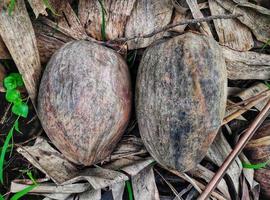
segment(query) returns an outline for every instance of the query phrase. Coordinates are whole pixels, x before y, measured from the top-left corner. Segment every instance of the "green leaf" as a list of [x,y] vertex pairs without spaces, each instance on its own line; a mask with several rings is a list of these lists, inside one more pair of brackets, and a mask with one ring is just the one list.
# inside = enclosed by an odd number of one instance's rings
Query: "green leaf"
[[[8,147],[6,151],[6,152],[10,152],[12,148],[12,145],[8,145]],[[3,147],[0,147],[0,151],[2,151]]]
[[17,115],[20,116],[21,116],[25,118],[27,117],[29,111],[28,106],[26,103],[22,102],[21,104],[14,104],[12,107],[12,112]]
[[7,149],[9,145],[9,143],[13,135],[14,129],[14,125],[10,130],[5,140],[4,144],[2,148],[0,159],[0,181],[3,185],[3,174],[4,160],[7,150]]
[[19,123],[17,119],[14,124],[14,127],[17,132],[20,132],[19,127]]
[[7,90],[16,89],[17,87],[16,79],[15,78],[11,76],[6,76],[8,77],[5,77],[4,81],[4,85]]
[[33,176],[31,171],[27,171],[27,174],[30,179],[33,183],[35,185],[37,185],[37,183]]
[[18,73],[12,73],[8,75],[12,77],[16,80],[16,84],[18,88],[19,87],[23,86],[24,83],[23,82],[22,75]]
[[8,89],[6,93],[6,97],[5,95],[7,101],[11,103],[18,103],[16,102],[20,101],[21,98],[20,93],[18,90],[14,89]]
[[8,14],[11,15],[14,10],[16,2],[16,0],[11,0],[9,4],[8,10]]
[[103,4],[103,0],[98,0],[99,3],[101,7],[102,15],[102,19],[101,30],[102,40],[105,41],[106,39],[106,21],[105,17],[106,15],[106,11]]
[[270,161],[269,159],[268,161],[261,163],[256,164],[242,163],[243,168],[252,169],[260,169],[266,167],[267,165]]
[[26,195],[27,194],[36,187],[38,186],[36,185],[31,185],[27,187],[20,191],[14,195],[12,196],[11,200],[17,200]]
[[129,200],[133,200],[133,192],[131,184],[132,183],[128,180],[127,182],[126,180],[126,185],[128,193],[129,199]]
[[5,200],[3,195],[0,194],[0,200]]

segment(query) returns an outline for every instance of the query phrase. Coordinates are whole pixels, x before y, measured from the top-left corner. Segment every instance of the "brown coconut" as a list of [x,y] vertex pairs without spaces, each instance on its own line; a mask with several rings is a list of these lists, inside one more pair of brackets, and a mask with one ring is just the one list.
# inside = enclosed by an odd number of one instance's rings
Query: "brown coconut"
[[226,94],[227,80],[225,62],[218,45],[214,40],[208,37],[193,33],[188,33],[168,40],[162,41],[148,48],[143,57],[140,64],[137,78],[136,93],[136,108],[139,128],[141,136],[146,147],[152,156],[162,165],[167,168],[182,171],[186,171],[194,167],[202,160],[205,155],[207,150],[215,137],[224,117],[226,102]]
[[38,112],[43,128],[53,143],[63,154],[69,160],[77,164],[90,165],[98,162],[109,156],[122,135],[125,129],[129,119],[131,108],[131,97],[132,99],[130,78],[127,65],[119,54],[112,50],[103,46],[87,41],[76,41],[68,43],[58,50],[51,58],[44,72],[41,82],[38,99]]

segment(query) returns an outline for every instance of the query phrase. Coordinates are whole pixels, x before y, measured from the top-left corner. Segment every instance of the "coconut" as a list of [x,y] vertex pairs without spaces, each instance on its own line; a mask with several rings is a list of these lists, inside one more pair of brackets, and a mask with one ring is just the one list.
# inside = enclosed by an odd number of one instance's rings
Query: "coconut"
[[222,122],[225,112],[227,94],[226,93],[227,82],[225,62],[217,42],[213,39],[202,35],[189,32],[183,35],[175,37],[171,39],[160,41],[148,48],[144,54],[139,67],[136,86],[136,109],[140,134],[147,149],[154,158],[158,162],[166,168],[181,171],[186,171],[194,167],[202,160],[215,137]]
[[58,50],[51,58],[45,69],[40,86],[38,98],[38,114],[42,125],[45,131],[52,142],[66,158],[75,163],[88,166],[104,159],[109,156],[121,137],[127,125],[130,115],[132,98],[130,78],[128,68],[125,62],[119,54],[110,49],[92,42],[86,41],[77,41],[68,43]]

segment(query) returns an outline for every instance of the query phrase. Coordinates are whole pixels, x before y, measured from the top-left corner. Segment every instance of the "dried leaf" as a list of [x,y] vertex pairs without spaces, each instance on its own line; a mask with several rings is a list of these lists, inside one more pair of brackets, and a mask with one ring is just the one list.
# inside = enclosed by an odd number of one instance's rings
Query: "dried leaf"
[[74,178],[63,183],[64,184],[70,184],[82,181],[86,181],[90,183],[93,189],[98,190],[117,183],[124,181],[129,179],[126,175],[120,172],[102,168],[100,167],[96,168],[89,168],[82,171],[80,171],[79,175]]
[[[81,39],[87,39],[88,37],[86,33],[84,28],[81,23],[73,9],[70,5],[68,1],[51,0],[50,2],[52,7],[56,11],[57,15],[55,16],[56,20],[56,22],[53,26],[58,28],[61,32],[73,38],[78,40]],[[49,21],[50,20],[46,21],[49,22]]]
[[[252,35],[250,30],[237,19],[216,19],[218,20],[214,20],[215,29],[216,29],[220,44],[228,47],[235,50],[242,51],[246,51],[251,49],[254,45]],[[227,14],[227,11],[214,0],[208,0],[210,9],[212,15],[220,15]]]
[[126,166],[121,168],[121,170],[127,173],[131,176],[135,176],[137,174],[146,167],[153,163],[154,161],[154,159],[150,157],[149,158],[143,159],[140,160],[131,165]]
[[[65,185],[56,185],[52,183],[42,183],[44,184],[39,184],[37,187],[32,190],[31,189],[31,193],[46,193],[44,194],[51,193],[62,193],[67,194],[80,193],[87,191],[90,187],[90,184],[88,183],[80,183]],[[29,186],[29,185],[24,184],[20,183],[17,181],[13,181],[11,185],[11,192],[14,193],[15,193],[22,190]]]
[[20,147],[16,150],[21,154],[32,164],[37,168],[48,176],[55,182],[58,184],[60,184],[72,178],[77,174],[77,170],[75,166],[66,160],[65,159],[62,155],[49,145],[45,139],[38,137],[34,145],[29,147],[29,146]]
[[250,200],[249,190],[246,179],[244,177],[241,185],[242,185],[241,189],[242,188],[241,200]]
[[[86,181],[91,184],[91,187],[96,190],[121,182],[128,180],[128,176],[120,172],[112,170],[99,167],[95,168],[88,168],[82,171],[78,171],[75,166],[66,160],[60,153],[55,150],[42,138],[38,137],[35,144],[30,147],[22,147],[18,148],[18,152],[22,154],[27,160],[40,170],[46,174],[57,184],[62,184],[67,185],[75,183],[81,181]],[[153,162],[153,158],[148,158],[144,159],[140,158],[138,161],[138,159],[132,160],[132,162],[127,163],[125,162],[117,166],[117,170],[121,169],[132,176],[134,176],[142,170]]]
[[[197,0],[186,0],[187,3],[190,9],[194,19],[200,18],[204,18],[204,17],[198,5]],[[207,23],[208,22],[202,22],[200,27],[201,32],[209,36],[213,36],[212,35],[210,28]]]
[[125,182],[122,182],[115,184],[111,186],[112,191],[112,195],[114,199],[115,200],[122,200],[123,194],[124,194],[125,186]]
[[188,194],[185,200],[193,200],[197,198],[198,198],[199,193],[193,188]]
[[236,105],[236,104],[232,102],[232,104],[226,107],[226,112],[225,117],[222,124],[226,124],[231,121],[235,119],[245,120],[242,115],[244,113],[248,111],[253,107],[256,107],[259,111],[263,109],[267,102],[270,97],[270,91],[266,85],[262,83],[258,83],[253,86],[242,91],[236,95],[234,96],[240,97],[243,101],[238,103],[243,103],[240,105]]
[[103,165],[103,167],[107,169],[118,170],[125,167],[135,164],[136,162],[144,160],[144,159],[138,156],[130,156],[122,158],[121,158],[113,161],[107,164]]
[[[210,182],[215,173],[213,172],[201,165],[198,165],[197,167],[189,171],[189,175],[190,174],[193,176],[191,177],[195,177],[203,179],[207,182]],[[232,199],[230,198],[230,194],[228,188],[228,187],[224,179],[221,179],[221,180],[217,186],[217,189],[219,189],[227,199]]]
[[116,148],[115,148],[113,152],[105,161],[109,161],[114,160],[133,155],[138,155],[147,153],[147,151],[144,146],[142,141],[141,138],[136,137],[132,135],[128,136],[124,136],[118,144]]
[[[137,2],[134,6],[131,15],[128,20],[125,29],[125,38],[131,38],[137,36],[149,34],[169,24],[171,20],[173,10],[173,6],[170,0],[137,0]],[[154,41],[162,37],[164,33],[160,33],[150,38],[140,38],[133,40],[127,42],[129,49],[135,49],[147,47],[149,45]]]
[[183,14],[185,14],[188,10],[188,6],[186,2],[182,0],[172,0],[172,3],[176,11],[177,12]]
[[[244,103],[240,105],[238,105],[235,103],[234,103],[231,105],[226,107],[226,114],[223,120],[223,124],[226,124],[231,121],[235,119],[240,119],[242,118],[241,115],[246,112],[250,110],[252,107],[257,106],[257,108],[260,103],[266,103],[270,96],[270,90],[266,90],[255,96],[251,96],[250,98],[246,99],[238,103]],[[242,92],[239,94],[241,95]],[[243,91],[244,93],[245,91],[245,90]]]
[[254,52],[249,51],[247,52],[241,52],[232,50],[226,47],[222,47],[223,54],[225,58],[226,64],[227,66],[228,78],[233,80],[238,79],[242,79],[244,80],[249,79],[253,79],[266,80],[270,79],[270,55]]
[[242,88],[236,87],[228,87],[227,90],[228,98],[230,96],[234,96],[241,92],[242,90]]
[[72,195],[70,194],[56,193],[52,193],[54,194],[44,194],[42,195],[46,197],[42,200],[65,200],[70,196]]
[[67,198],[66,200],[72,200],[76,199],[83,200],[101,200],[101,191],[100,189],[98,190],[89,190],[85,192],[78,195],[73,195]]
[[[122,37],[124,36],[125,28],[127,21],[130,16],[136,0],[128,0],[124,1],[118,0],[112,0],[108,1],[102,1],[104,5],[103,6],[107,14],[105,16],[105,27],[106,39],[111,40]],[[82,23],[86,28],[86,32],[92,37],[101,41],[102,37],[101,29],[102,23],[102,9],[98,1],[84,0],[79,0],[79,17]]]
[[255,171],[255,180],[259,182],[261,189],[260,198],[265,199],[270,199],[270,181],[269,183],[270,177],[270,169],[260,169]]
[[3,65],[0,63],[0,92],[5,92],[6,91],[3,84],[4,79],[6,75],[6,71]]
[[35,36],[33,28],[27,11],[25,5],[24,1],[16,1],[15,10],[12,12],[12,16],[9,16],[8,13],[2,13],[0,16],[0,34],[15,62],[19,71],[22,75],[26,88],[31,99],[35,106],[38,87],[41,73],[41,68],[39,55]]
[[32,23],[34,28],[37,40],[37,45],[39,52],[40,58],[42,63],[46,64],[56,50],[58,50],[61,46],[70,41],[74,39],[71,38],[59,31],[57,27],[52,27],[45,24],[42,19],[40,20],[36,20]]
[[252,187],[251,192],[253,196],[253,200],[259,200],[260,194],[260,189],[261,191],[260,184],[254,180],[254,185]]
[[191,184],[188,185],[188,186],[179,192],[177,196],[174,196],[176,197],[172,200],[180,200],[178,199],[182,200],[182,198],[181,198],[184,194],[188,192],[193,188]]
[[270,135],[269,131],[270,125],[269,120],[267,121],[265,121],[262,126],[258,129],[254,135],[245,147],[244,150],[244,151],[251,162],[253,164],[268,162],[270,159]]
[[[160,200],[174,200],[176,199],[172,199],[174,198],[170,196],[164,196],[160,195]],[[176,200],[178,200],[177,198]]]
[[11,59],[11,56],[6,46],[1,37],[0,35],[0,59]]
[[[250,189],[251,187],[251,190],[254,186],[254,171],[253,169],[249,169],[243,168],[243,175],[247,182],[249,186]],[[247,163],[249,163],[249,161],[246,156],[242,153],[239,155],[239,159],[240,158],[242,162]]]
[[159,195],[156,184],[155,179],[155,178],[152,166],[145,168],[136,175],[135,176],[131,178],[133,190],[134,198],[135,200],[148,199],[155,200],[159,200]]
[[[231,107],[228,105],[227,104],[225,115],[225,120],[223,120],[223,124],[226,124],[231,121],[235,119],[241,120],[245,121],[246,120],[242,115],[243,113],[234,114],[241,108],[237,107]],[[228,121],[229,116],[230,118]]]
[[[170,24],[175,24],[181,21],[185,21],[185,20],[193,18],[189,15],[190,14],[184,13],[175,12],[174,17],[173,15],[172,23]],[[172,31],[178,32],[180,33],[184,32],[184,31],[188,24],[183,25],[177,26],[169,30]]]
[[[194,188],[200,193],[205,189],[205,185],[198,181],[192,178],[185,173],[181,173],[177,171],[171,170],[169,170],[169,171],[178,176],[184,180],[188,182],[193,185]],[[224,197],[215,191],[214,190],[211,194],[211,198],[215,197],[216,198],[220,200],[226,200],[225,197]]]
[[251,29],[251,30],[257,39],[258,40],[266,43],[269,40],[270,36],[270,10],[267,9],[263,7],[255,5],[246,1],[245,2],[237,0],[214,0],[217,2],[224,8],[232,13],[236,14],[240,14],[244,15],[238,18],[243,24],[244,24]]
[[[234,96],[236,96],[242,99],[242,100],[246,100],[262,93],[263,92],[265,92],[265,96],[266,95],[269,93],[264,91],[270,90],[269,89],[265,84],[261,83],[257,83],[252,86],[246,89],[245,89],[236,95]],[[260,102],[257,103],[254,107],[261,111],[267,103],[267,100],[269,99],[265,99]]]
[[28,0],[29,3],[32,8],[34,13],[35,13],[36,19],[39,15],[40,14],[47,16],[49,14],[46,11],[46,5],[44,4],[44,0]]
[[[212,161],[212,162],[218,166],[221,166],[224,161],[232,150],[231,147],[224,136],[222,132],[221,132],[219,133],[218,133],[214,141],[209,149],[207,153],[207,158]],[[227,173],[231,180],[232,185],[234,188],[237,194],[238,194],[239,188],[239,178],[241,174],[242,170],[242,165],[240,160],[237,156],[236,158],[232,163],[229,168],[228,167]]]

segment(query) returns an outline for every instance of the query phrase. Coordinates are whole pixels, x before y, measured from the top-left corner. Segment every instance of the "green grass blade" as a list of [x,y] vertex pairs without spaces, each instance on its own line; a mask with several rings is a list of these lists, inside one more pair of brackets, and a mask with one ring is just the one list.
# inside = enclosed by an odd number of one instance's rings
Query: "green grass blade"
[[35,185],[37,185],[37,183],[34,177],[33,176],[31,171],[27,171],[27,174],[30,179],[33,183]]
[[14,125],[10,130],[5,140],[4,144],[2,148],[0,159],[0,181],[3,185],[3,175],[4,161],[5,157],[9,144],[10,141],[13,135],[14,129]]
[[47,9],[48,8],[54,15],[59,16],[61,15],[57,14],[53,7],[51,5],[49,1],[47,0],[43,0],[43,2]]
[[129,200],[133,200],[133,192],[131,183],[128,179],[128,181],[126,181],[126,185],[128,193],[129,199]]
[[260,51],[263,51],[266,47],[270,45],[270,38],[262,47]]
[[267,89],[270,89],[270,84],[266,81],[264,81],[265,85],[269,88]]
[[[12,149],[12,145],[9,144],[7,149],[6,152],[10,152]],[[0,147],[0,153],[2,151],[3,147]]]
[[16,2],[16,0],[11,0],[8,7],[8,14],[11,15],[14,10]]
[[36,185],[31,185],[29,186],[15,194],[15,195],[12,196],[11,200],[17,200],[26,195],[27,194],[36,187],[38,186]]
[[103,4],[103,0],[98,0],[99,3],[101,7],[102,15],[102,21],[101,30],[102,40],[105,41],[106,39],[106,21],[105,17],[106,15],[106,11]]
[[266,167],[267,165],[270,161],[269,159],[268,161],[261,163],[256,164],[242,163],[243,168],[250,169],[260,169]]

